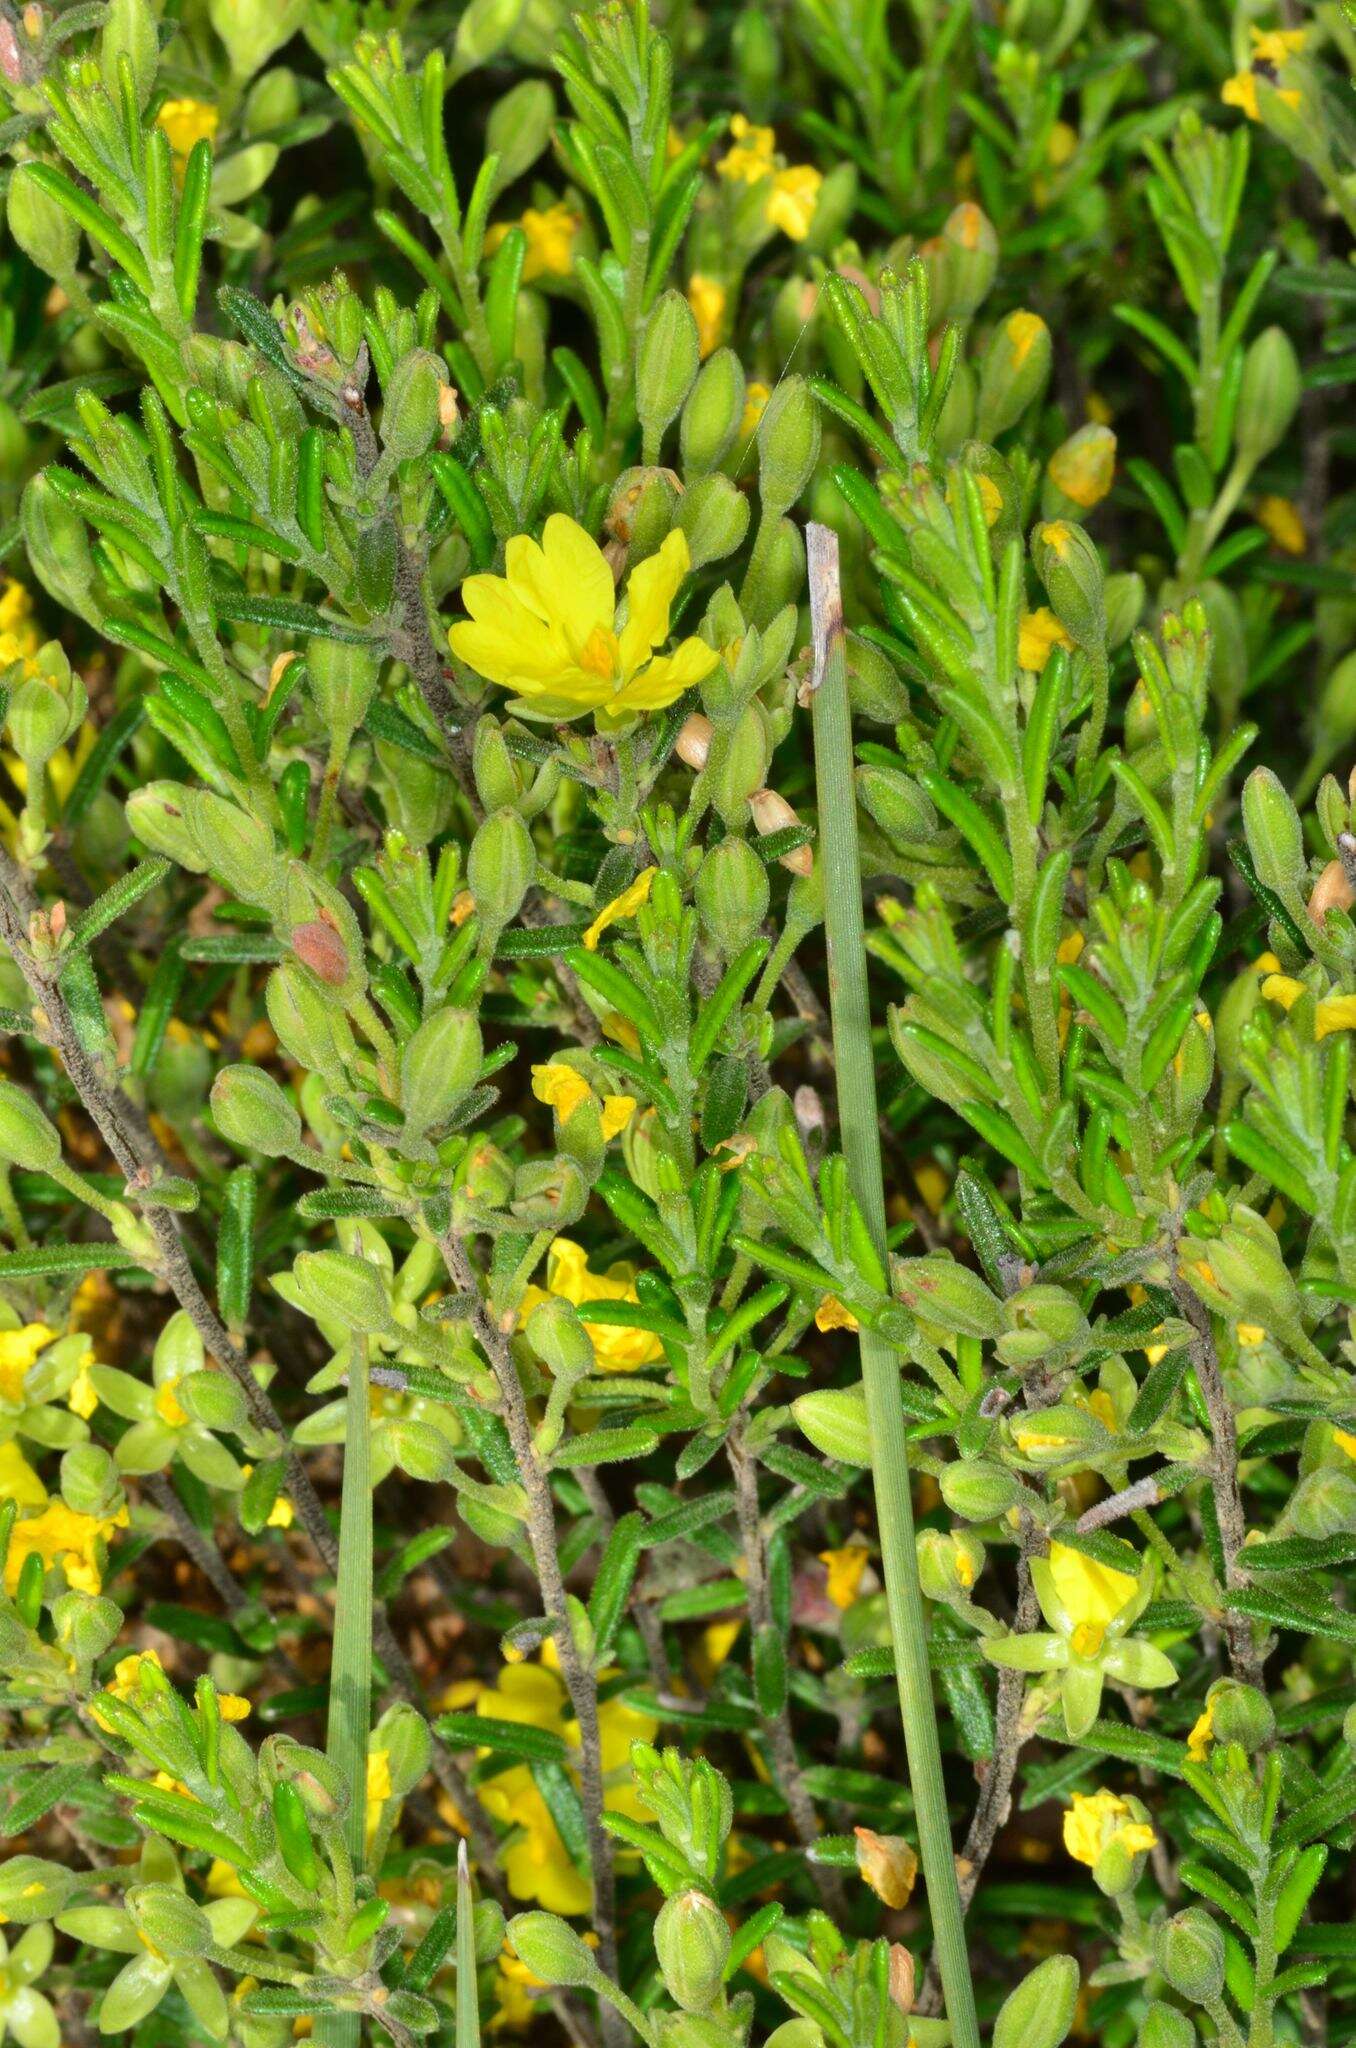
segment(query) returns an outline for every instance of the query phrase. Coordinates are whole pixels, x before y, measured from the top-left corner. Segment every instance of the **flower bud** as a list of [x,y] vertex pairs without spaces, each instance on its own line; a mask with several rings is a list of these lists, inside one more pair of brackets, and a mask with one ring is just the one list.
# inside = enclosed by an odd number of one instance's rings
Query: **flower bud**
[[817,2024],[806,2018],[797,2018],[782,2023],[767,2037],[766,2048],[825,2048],[825,2037]]
[[346,1018],[333,1002],[321,995],[297,961],[286,960],[270,975],[266,988],[266,1006],[270,1023],[284,1050],[298,1066],[323,1075],[333,1086],[346,1085],[348,1064],[356,1055],[356,1046]]
[[175,1397],[194,1420],[209,1430],[236,1433],[249,1426],[249,1412],[243,1392],[236,1382],[221,1371],[203,1370],[191,1374],[179,1382],[175,1390]]
[[849,692],[853,709],[861,716],[883,725],[894,725],[906,718],[909,708],[909,692],[894,664],[881,648],[857,633],[847,632],[846,651]]
[[1032,1970],[1001,2007],[992,2033],[992,2048],[1059,2048],[1072,2027],[1080,1984],[1079,1965],[1071,1955],[1053,1955]]
[[531,1973],[545,1984],[570,1988],[587,1986],[597,1977],[598,1969],[591,1952],[581,1937],[565,1921],[550,1913],[535,1911],[515,1916],[508,1924],[508,1937],[519,1959]]
[[896,851],[932,842],[939,837],[941,830],[937,814],[930,800],[911,776],[901,769],[871,763],[859,766],[855,773],[860,802]]
[[61,1912],[77,1885],[77,1874],[60,1864],[29,1855],[10,1855],[0,1865],[0,1918],[24,1925],[53,1918]]
[[467,880],[479,918],[492,934],[497,935],[519,911],[536,871],[536,853],[528,827],[516,810],[505,808],[491,814],[479,827],[468,851]]
[[539,1302],[528,1317],[525,1333],[531,1348],[556,1379],[572,1383],[593,1373],[597,1365],[593,1345],[575,1306],[560,1296],[551,1295]]
[[12,745],[32,776],[41,772],[53,755],[78,730],[86,710],[87,698],[83,682],[72,671],[67,657],[57,643],[47,643],[35,657],[36,672],[22,677],[12,689],[4,722]]
[[60,1464],[60,1490],[65,1503],[73,1512],[103,1517],[117,1510],[123,1500],[119,1472],[111,1454],[101,1446],[91,1443],[80,1443],[65,1451]]
[[864,1391],[859,1387],[844,1389],[823,1389],[801,1396],[792,1403],[792,1413],[798,1427],[816,1449],[837,1462],[861,1468],[869,1466],[871,1459],[871,1440]]
[[470,1200],[481,1207],[496,1208],[509,1199],[513,1187],[513,1168],[504,1153],[487,1140],[481,1140],[471,1154],[467,1163],[463,1185]]
[[112,1646],[122,1628],[124,1617],[116,1603],[106,1598],[75,1592],[67,1592],[58,1596],[52,1604],[51,1613],[56,1645],[77,1665],[91,1666]]
[[677,2005],[689,2012],[706,2012],[718,1997],[731,1946],[731,1933],[723,1913],[710,1897],[694,1889],[666,1899],[658,1915],[654,1931],[655,1949],[666,1988]]
[[1225,1942],[1220,1928],[1202,1907],[1190,1907],[1169,1919],[1158,1931],[1155,1940],[1155,1956],[1162,1973],[1175,1991],[1199,2005],[1217,2002],[1223,1990],[1225,1966]]
[[1283,329],[1273,325],[1255,337],[1245,357],[1235,419],[1234,438],[1237,454],[1254,466],[1268,455],[1283,441],[1298,408],[1302,386],[1300,367],[1292,344]]
[[750,521],[749,499],[725,474],[717,472],[696,480],[679,502],[676,523],[688,541],[690,568],[694,571],[733,552],[742,542]]
[[189,790],[183,805],[202,865],[233,895],[251,903],[267,905],[281,883],[282,875],[271,828],[232,802],[209,791]]
[[676,739],[674,751],[685,764],[695,772],[700,772],[705,766],[709,755],[713,731],[712,722],[701,713],[691,713],[685,720]]
[[94,568],[86,525],[79,513],[60,499],[50,481],[41,473],[28,482],[21,503],[21,522],[27,558],[42,584],[65,609],[89,620],[94,610],[92,595]]
[[950,1601],[968,1595],[984,1567],[985,1553],[983,1544],[968,1529],[950,1533],[932,1529],[917,1532],[916,1541],[920,1583],[927,1598],[939,1601]]
[[970,319],[988,295],[996,274],[999,255],[998,237],[990,220],[979,206],[967,200],[956,206],[943,224],[931,271],[935,280],[932,316],[934,325],[943,318],[959,321]]
[[1105,638],[1104,571],[1095,545],[1081,526],[1060,519],[1037,527],[1032,542],[1032,559],[1057,617],[1080,648],[1101,648]]
[[385,389],[381,428],[383,448],[398,463],[423,455],[440,433],[440,401],[447,374],[440,360],[427,350],[412,350],[397,363]]
[[342,1813],[347,1805],[347,1795],[342,1774],[322,1752],[286,1736],[269,1736],[261,1745],[258,1758],[260,1782],[265,1792],[271,1795],[276,1784],[285,1780],[295,1788],[308,1814],[317,1819],[328,1820]]
[[510,1207],[514,1216],[527,1227],[534,1229],[564,1228],[578,1219],[587,1204],[589,1184],[574,1161],[561,1155],[554,1160],[530,1161],[518,1169],[514,1177]]
[[664,432],[681,410],[699,370],[699,341],[696,319],[686,297],[672,287],[660,296],[646,321],[640,340],[636,363],[636,409],[642,427],[648,460],[656,456]]
[[321,1323],[336,1323],[361,1335],[389,1332],[395,1327],[386,1280],[378,1268],[366,1259],[336,1251],[302,1252],[294,1261],[293,1274],[301,1306]]
[[205,873],[207,865],[188,817],[188,805],[193,793],[187,786],[168,780],[148,783],[128,796],[125,809],[128,824],[132,832],[150,851],[164,855],[189,872]]
[[62,204],[49,195],[34,175],[32,163],[23,162],[15,166],[7,192],[7,215],[9,230],[15,242],[39,269],[59,281],[69,278],[78,263],[81,231]]
[[1273,769],[1258,766],[1248,776],[1242,792],[1242,816],[1246,840],[1260,881],[1288,905],[1295,897],[1306,868],[1301,822],[1296,808]]
[[794,375],[783,380],[774,391],[761,416],[757,433],[760,469],[760,495],[765,517],[790,511],[808,483],[817,463],[820,444],[819,407],[805,379]]
[[[795,810],[778,792],[763,787],[750,797],[750,808],[755,828],[762,838],[800,825],[801,821]],[[796,875],[808,875],[813,867],[813,851],[808,843],[779,856],[779,864]]]
[[726,346],[716,350],[700,370],[683,407],[680,429],[681,464],[684,476],[692,481],[716,469],[733,445],[743,417],[746,391],[745,375],[737,354]]
[[300,1116],[290,1097],[272,1075],[255,1066],[241,1062],[221,1070],[213,1084],[210,1097],[213,1119],[220,1134],[239,1149],[257,1151],[268,1157],[284,1156],[298,1150],[302,1137]]
[[996,1463],[977,1459],[946,1465],[938,1482],[944,1502],[950,1510],[970,1522],[987,1522],[1006,1514],[1023,1498],[1024,1490],[1016,1476]]
[[728,735],[710,772],[712,800],[719,815],[728,828],[736,828],[743,822],[745,806],[763,783],[772,755],[772,736],[767,715],[761,704],[756,700],[747,706]]
[[990,443],[1012,426],[1043,389],[1050,370],[1053,349],[1049,329],[1039,315],[1021,309],[1008,315],[992,334],[981,365],[975,429],[979,439]]
[[401,1099],[408,1128],[417,1134],[444,1122],[477,1080],[483,1057],[483,1039],[477,1017],[469,1010],[448,1007],[424,1019],[405,1046],[401,1059]]
[[383,1713],[372,1730],[369,1747],[373,1750],[383,1750],[387,1755],[392,1797],[405,1798],[414,1790],[428,1771],[432,1748],[432,1738],[427,1722],[415,1707],[405,1702],[396,1702]]
[[1207,1695],[1213,1734],[1220,1743],[1236,1743],[1250,1754],[1260,1751],[1270,1743],[1275,1731],[1275,1714],[1265,1693],[1256,1687],[1227,1677],[1212,1685]]
[[515,806],[521,793],[521,782],[512,756],[509,751],[500,721],[491,714],[486,714],[477,723],[474,734],[472,765],[477,794],[486,813]]
[[770,889],[765,865],[745,840],[730,835],[705,854],[694,885],[694,895],[702,927],[727,959],[734,959],[755,936],[769,907]]
[[312,695],[329,735],[349,738],[363,722],[377,686],[380,664],[370,649],[361,645],[315,636],[307,644],[307,673]]
[[1136,2048],[1199,2048],[1199,2036],[1193,2022],[1179,2009],[1157,1999],[1148,2004],[1137,2038]]
[[1079,429],[1054,452],[1048,464],[1041,509],[1047,519],[1091,511],[1109,493],[1114,477],[1117,442],[1115,434],[1105,425],[1090,423]]
[[29,1172],[50,1172],[62,1163],[62,1143],[59,1132],[33,1100],[18,1086],[7,1079],[0,1079],[0,1160]]
[[137,1931],[153,1953],[167,1958],[188,1958],[203,1955],[213,1942],[212,1927],[204,1910],[174,1885],[155,1883],[130,1887],[126,1894],[126,1909]]

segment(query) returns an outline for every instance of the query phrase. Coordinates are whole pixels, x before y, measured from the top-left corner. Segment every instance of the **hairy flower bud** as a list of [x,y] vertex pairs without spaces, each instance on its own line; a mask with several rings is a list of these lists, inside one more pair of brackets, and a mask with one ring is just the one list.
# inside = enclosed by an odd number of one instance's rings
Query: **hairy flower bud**
[[582,1938],[563,1920],[548,1912],[535,1911],[515,1916],[508,1924],[508,1937],[520,1960],[534,1976],[547,1984],[565,1987],[583,1987],[593,1982],[598,1972],[593,1956]]
[[703,928],[727,959],[733,959],[755,936],[768,910],[770,891],[766,866],[745,840],[729,835],[705,855],[694,885],[694,896]]
[[683,407],[680,429],[681,460],[684,476],[694,481],[717,467],[734,444],[743,416],[746,392],[745,374],[738,357],[731,348],[718,348],[701,368]]
[[1002,2005],[993,2029],[992,2048],[1059,2048],[1073,2024],[1080,1982],[1079,1966],[1073,1956],[1053,1955],[1033,1969]]
[[426,1017],[408,1041],[401,1055],[401,1099],[408,1129],[419,1133],[444,1121],[476,1082],[483,1056],[483,1037],[475,1014],[468,1010],[449,1007]]
[[720,1908],[705,1894],[691,1889],[666,1899],[660,1910],[654,1929],[655,1950],[666,1987],[676,2004],[689,2012],[706,2012],[715,2002],[731,1947],[731,1931]]
[[1011,427],[1042,390],[1049,374],[1052,356],[1050,329],[1039,315],[1021,309],[1008,315],[993,332],[981,365],[975,429],[981,441],[992,442]]
[[1292,342],[1281,327],[1271,325],[1255,338],[1245,356],[1234,426],[1235,447],[1243,459],[1255,465],[1272,452],[1284,438],[1298,409],[1302,387],[1300,367]]
[[660,295],[644,324],[636,359],[636,410],[643,429],[646,460],[654,459],[665,431],[681,410],[698,373],[699,347],[697,324],[691,307],[682,293],[672,287]]
[[57,1129],[27,1093],[8,1079],[0,1078],[0,1159],[25,1171],[50,1172],[62,1162],[62,1141]]
[[1223,1987],[1226,1955],[1224,1938],[1220,1928],[1204,1908],[1191,1906],[1168,1920],[1157,1932],[1154,1946],[1157,1963],[1173,1990],[1199,2004],[1212,2003],[1220,1997]]
[[213,1083],[210,1100],[214,1121],[222,1136],[241,1149],[257,1151],[270,1158],[294,1152],[301,1143],[301,1119],[290,1097],[273,1077],[256,1066],[243,1063],[224,1068]]

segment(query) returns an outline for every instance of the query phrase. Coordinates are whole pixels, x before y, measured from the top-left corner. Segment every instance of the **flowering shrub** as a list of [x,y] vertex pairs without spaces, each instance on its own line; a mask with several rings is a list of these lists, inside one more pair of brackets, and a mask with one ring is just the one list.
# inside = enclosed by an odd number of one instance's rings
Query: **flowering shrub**
[[0,0],[0,555],[0,1723],[0,2034],[30,2048],[128,2033],[144,2048],[509,2039],[655,2048],[1272,2048],[1356,2040],[1351,1844],[1356,1821],[1356,1124],[1356,624],[1351,421],[1356,39],[1343,9],[899,0],[711,8],[509,0]]

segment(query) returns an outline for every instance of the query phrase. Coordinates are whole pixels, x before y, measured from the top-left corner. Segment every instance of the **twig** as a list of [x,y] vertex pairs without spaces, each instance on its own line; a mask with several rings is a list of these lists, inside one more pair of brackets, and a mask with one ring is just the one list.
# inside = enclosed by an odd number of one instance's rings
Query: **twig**
[[[746,1447],[743,1421],[731,1429],[725,1448],[735,1484],[737,1518],[745,1568],[745,1594],[751,1635],[755,1644],[762,1633],[775,1625],[771,1605],[765,1534],[758,1496],[758,1465]],[[824,1832],[803,1781],[787,1705],[784,1699],[778,1713],[764,1719],[778,1788],[784,1796],[796,1836],[807,1856],[808,1866],[825,1909],[841,1917],[845,1904],[841,1874],[815,1862],[812,1853]]]

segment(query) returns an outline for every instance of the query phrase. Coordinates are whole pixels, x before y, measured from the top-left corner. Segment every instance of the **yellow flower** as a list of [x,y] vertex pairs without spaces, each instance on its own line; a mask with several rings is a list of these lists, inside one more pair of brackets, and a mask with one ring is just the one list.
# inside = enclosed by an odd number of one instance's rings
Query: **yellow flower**
[[1064,562],[1073,543],[1073,530],[1068,521],[1056,520],[1043,523],[1037,530],[1037,537],[1051,549],[1058,561]]
[[1325,998],[1317,1004],[1315,1015],[1315,1039],[1320,1040],[1333,1032],[1356,1028],[1356,995],[1348,994]]
[[753,439],[771,395],[770,387],[758,380],[752,380],[746,387],[744,408],[739,428],[738,441],[742,446]]
[[1128,1802],[1107,1790],[1100,1790],[1090,1795],[1073,1793],[1071,1807],[1064,1817],[1063,1834],[1065,1847],[1072,1858],[1091,1867],[1097,1862],[1102,1852],[1114,1842],[1131,1855],[1146,1852],[1155,1846],[1157,1838],[1151,1827],[1134,1819]]
[[1049,478],[1063,494],[1085,510],[1095,507],[1110,491],[1114,477],[1117,439],[1109,427],[1090,424],[1079,429],[1054,452],[1048,465]]
[[[525,284],[545,276],[567,277],[573,269],[575,241],[582,225],[582,216],[562,200],[545,209],[527,208],[518,221],[527,238],[522,277]],[[501,222],[488,230],[485,237],[485,252],[492,255],[508,235],[509,225]]]
[[1003,502],[1001,492],[991,477],[981,473],[976,475],[976,483],[980,496],[985,526],[991,530],[1001,514]]
[[558,512],[547,519],[541,544],[524,534],[508,541],[505,576],[475,575],[464,581],[461,595],[471,618],[453,627],[448,638],[454,655],[482,676],[514,693],[512,708],[528,716],[564,721],[593,710],[604,725],[618,724],[641,712],[664,709],[718,665],[719,653],[694,636],[684,640],[671,655],[655,652],[668,640],[671,605],[691,563],[686,538],[676,529],[628,578],[622,623],[611,569],[599,546],[574,520]]
[[859,1321],[836,1296],[826,1296],[816,1309],[814,1318],[815,1326],[822,1333],[843,1329],[855,1332],[859,1329]]
[[1335,1445],[1339,1448],[1349,1457],[1356,1461],[1356,1434],[1340,1430],[1334,1428],[1333,1439]]
[[[558,1237],[548,1253],[546,1290],[534,1286],[527,1288],[522,1305],[523,1320],[542,1301],[553,1295],[573,1303],[582,1312],[589,1301],[637,1302],[634,1266],[625,1262],[614,1264],[604,1276],[590,1270],[584,1248],[568,1238]],[[661,1341],[650,1332],[620,1325],[589,1323],[585,1315],[583,1324],[589,1335],[601,1370],[627,1372],[657,1362],[664,1355]]]
[[118,1660],[111,1678],[102,1689],[117,1699],[130,1702],[142,1693],[142,1672],[144,1667],[163,1672],[161,1660],[154,1648],[132,1653]]
[[1012,313],[1005,322],[1005,330],[1011,351],[1013,368],[1020,368],[1046,329],[1046,324],[1040,316],[1029,311],[1019,310]]
[[102,1575],[98,1549],[116,1529],[128,1526],[129,1514],[125,1505],[110,1516],[98,1517],[72,1511],[60,1501],[53,1501],[40,1514],[14,1523],[5,1570],[5,1585],[10,1594],[17,1590],[20,1571],[28,1555],[37,1553],[49,1567],[61,1561],[69,1587],[74,1591],[96,1594],[102,1589]]
[[365,1827],[366,1838],[370,1843],[379,1824],[384,1806],[392,1795],[389,1752],[381,1748],[369,1750],[366,1761],[366,1804]]
[[[536,1099],[553,1108],[563,1127],[585,1102],[597,1099],[588,1082],[573,1068],[560,1061],[532,1067],[532,1091]],[[635,1097],[628,1095],[603,1097],[599,1103],[602,1136],[609,1141],[628,1125],[637,1105]]]
[[1094,1657],[1102,1647],[1108,1624],[1123,1611],[1139,1589],[1136,1578],[1105,1565],[1069,1546],[1053,1543],[1048,1561],[1055,1592],[1074,1623],[1071,1642],[1076,1655]]
[[697,323],[700,355],[703,359],[712,353],[722,339],[728,294],[725,286],[717,280],[701,273],[693,273],[689,280],[686,296]]
[[177,1428],[187,1424],[189,1417],[179,1401],[175,1391],[181,1379],[177,1376],[159,1384],[154,1395],[154,1406],[157,1416],[169,1426]]
[[772,181],[772,188],[764,207],[764,215],[769,224],[780,229],[793,241],[804,241],[812,224],[823,179],[821,173],[810,164],[789,167],[776,173]]
[[499,1955],[493,1995],[495,2010],[488,2027],[489,2032],[527,2033],[535,2024],[538,2002],[546,1988],[517,1957],[504,1952]]
[[603,907],[583,935],[583,944],[588,951],[596,950],[602,934],[614,923],[634,916],[648,900],[657,868],[652,866],[643,871],[627,888]]
[[1079,138],[1076,130],[1067,122],[1059,120],[1053,124],[1048,138],[1046,153],[1048,163],[1055,168],[1060,168],[1069,161],[1077,149]]
[[827,1566],[827,1595],[832,1604],[841,1610],[849,1608],[856,1600],[868,1560],[868,1547],[864,1544],[850,1544],[841,1548],[820,1553],[820,1561]]
[[[502,1851],[501,1864],[509,1889],[517,1899],[534,1900],[547,1910],[569,1915],[587,1912],[592,1902],[589,1880],[574,1864],[527,1766],[517,1765],[484,1782],[479,1793],[489,1812],[514,1828]],[[572,1752],[579,1749],[579,1733],[553,1653],[543,1650],[541,1662],[509,1665],[500,1675],[497,1687],[483,1689],[476,1703],[481,1715],[544,1729],[561,1735]],[[642,1819],[630,1771],[631,1744],[653,1740],[658,1723],[612,1697],[599,1706],[600,1759],[604,1778],[604,1802],[606,1809]]]
[[1261,982],[1261,994],[1266,1000],[1278,1003],[1288,1012],[1307,991],[1304,983],[1296,978],[1282,973],[1270,973]]
[[41,644],[41,637],[32,616],[32,599],[26,588],[12,578],[7,578],[0,592],[0,671],[16,662],[24,661],[26,673],[33,673],[33,660]]
[[1213,1715],[1213,1703],[1207,1700],[1204,1710],[1194,1723],[1187,1737],[1188,1758],[1196,1762],[1205,1762],[1210,1745],[1214,1738]]
[[752,125],[743,114],[735,114],[729,124],[736,143],[716,166],[717,174],[724,178],[754,184],[771,175],[775,150],[775,135],[772,128]]
[[214,105],[189,97],[166,100],[160,110],[156,121],[168,137],[177,167],[182,172],[195,145],[202,139],[212,140],[220,127],[220,112]]
[[1277,547],[1286,553],[1296,556],[1304,555],[1307,547],[1307,536],[1301,513],[1294,502],[1284,496],[1269,494],[1260,498],[1253,507],[1253,515]]
[[15,1406],[24,1405],[24,1377],[39,1355],[54,1340],[55,1332],[42,1322],[33,1322],[19,1328],[0,1331],[0,1397]]
[[[1303,50],[1307,38],[1304,29],[1263,31],[1250,26],[1249,33],[1253,47],[1251,65],[1228,78],[1220,90],[1223,104],[1239,107],[1254,123],[1261,118],[1256,84],[1259,75],[1274,81],[1275,76],[1291,58]],[[1279,97],[1290,107],[1299,107],[1303,95],[1297,90],[1277,86]]]
[[88,1421],[99,1405],[99,1398],[91,1374],[91,1368],[96,1361],[93,1347],[89,1345],[80,1359],[75,1375],[66,1394],[67,1407],[80,1419]]
[[16,1442],[10,1440],[0,1445],[0,1500],[13,1501],[21,1507],[42,1507],[48,1499],[46,1488],[23,1454]]
[[1037,674],[1043,671],[1056,646],[1072,649],[1073,643],[1070,635],[1048,607],[1040,607],[1035,611],[1022,614],[1019,627],[1018,658],[1021,667]]

